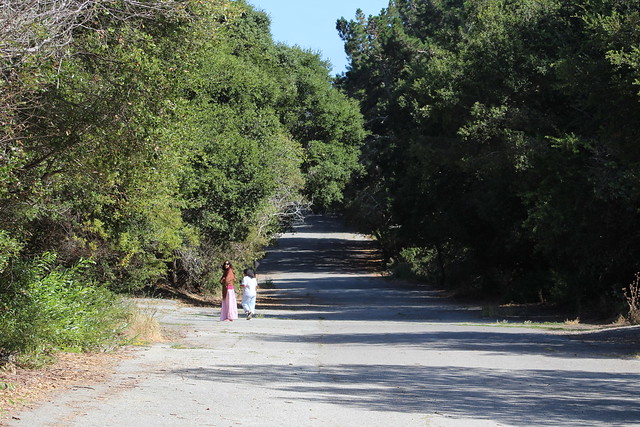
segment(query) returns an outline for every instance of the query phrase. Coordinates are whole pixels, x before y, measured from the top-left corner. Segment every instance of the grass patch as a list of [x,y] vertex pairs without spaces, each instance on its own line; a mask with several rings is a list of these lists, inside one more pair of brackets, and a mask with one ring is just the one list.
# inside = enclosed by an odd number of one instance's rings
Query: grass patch
[[574,330],[576,329],[568,326],[563,323],[553,322],[535,322],[531,321],[517,322],[511,322],[507,320],[497,320],[496,322],[490,323],[461,323],[461,325],[466,326],[500,327],[507,328],[530,328],[534,329],[557,330]]
[[565,320],[564,324],[567,325],[571,326],[575,326],[580,325],[580,319],[581,318],[577,317],[573,320],[568,320],[570,319]]
[[197,347],[191,347],[183,345],[185,344],[179,343],[175,343],[170,346],[171,349],[176,349],[180,350],[187,349],[194,349]]
[[154,309],[145,309],[137,308],[134,306],[131,311],[131,313],[127,323],[127,327],[122,332],[124,338],[130,343],[134,345],[146,345],[164,340],[160,325],[155,316],[157,311]]

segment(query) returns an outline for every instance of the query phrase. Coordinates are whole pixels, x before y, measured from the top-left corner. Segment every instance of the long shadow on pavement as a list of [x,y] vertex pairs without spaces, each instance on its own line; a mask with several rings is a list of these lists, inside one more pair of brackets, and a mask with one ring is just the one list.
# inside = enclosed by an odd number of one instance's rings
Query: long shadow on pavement
[[480,331],[464,330],[458,331],[451,330],[441,331],[418,332],[358,333],[330,333],[308,334],[303,336],[281,335],[261,335],[260,340],[279,342],[307,342],[325,345],[346,345],[399,346],[406,348],[418,348],[434,350],[470,351],[501,355],[515,356],[526,355],[538,355],[554,357],[570,358],[577,356],[582,359],[608,359],[634,356],[638,349],[637,345],[626,342],[606,341],[597,341],[585,342],[585,335],[553,335],[541,333],[529,333],[522,330]]
[[404,366],[390,364],[370,365],[346,364],[318,367],[305,365],[299,366],[261,365],[249,370],[231,365],[223,365],[215,369],[181,369],[173,371],[174,375],[198,380],[252,385],[257,384],[277,390],[294,393],[287,399],[351,406],[369,410],[443,414],[454,417],[492,420],[513,425],[533,425],[542,426],[565,425],[569,419],[572,425],[591,425],[598,423],[609,425],[629,425],[640,421],[640,404],[637,399],[640,374],[621,374],[555,370],[502,371],[476,368]]

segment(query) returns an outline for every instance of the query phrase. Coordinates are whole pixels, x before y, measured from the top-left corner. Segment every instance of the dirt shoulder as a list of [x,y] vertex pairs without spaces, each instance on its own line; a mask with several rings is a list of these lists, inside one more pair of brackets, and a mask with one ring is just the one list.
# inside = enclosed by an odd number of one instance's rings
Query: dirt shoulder
[[[0,426],[13,417],[22,410],[34,407],[52,398],[57,394],[75,388],[89,387],[108,380],[113,371],[114,367],[124,359],[131,357],[130,347],[122,346],[108,352],[86,353],[57,353],[52,363],[42,368],[35,369],[29,369],[18,367],[11,363],[0,365]],[[194,306],[210,306],[215,305],[219,302],[211,297],[205,297],[187,292],[164,287],[159,290],[165,298],[177,300],[184,304]],[[150,342],[162,341],[173,338],[178,332],[164,329],[156,336],[145,335],[144,342]]]
[[0,425],[5,421],[12,418],[16,419],[15,414],[26,408],[30,408],[60,392],[76,387],[90,387],[109,378],[115,365],[125,358],[130,357],[126,348],[121,348],[114,352],[108,353],[61,353],[57,355],[55,363],[40,369],[25,369],[8,364],[0,368]]

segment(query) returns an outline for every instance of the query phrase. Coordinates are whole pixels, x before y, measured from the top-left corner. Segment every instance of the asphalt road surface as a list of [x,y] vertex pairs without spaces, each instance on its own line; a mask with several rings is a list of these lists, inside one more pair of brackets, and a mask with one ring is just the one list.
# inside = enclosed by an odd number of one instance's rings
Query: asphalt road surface
[[20,414],[9,426],[480,426],[640,426],[640,363],[636,328],[602,332],[580,332],[552,331],[480,317],[480,308],[454,305],[436,291],[393,283],[376,274],[372,241],[344,230],[334,217],[311,216],[292,233],[284,234],[259,267],[259,282],[271,282],[274,288],[260,289],[256,319],[219,322],[219,308],[192,307],[172,301],[140,301],[154,312],[163,326],[176,334],[172,341],[131,350],[132,357],[121,362],[110,380],[100,384],[81,384],[39,407]]

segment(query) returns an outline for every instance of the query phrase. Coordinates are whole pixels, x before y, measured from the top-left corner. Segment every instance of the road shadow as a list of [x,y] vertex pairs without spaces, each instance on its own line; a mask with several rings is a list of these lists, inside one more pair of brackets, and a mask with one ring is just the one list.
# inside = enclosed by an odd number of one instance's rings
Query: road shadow
[[[409,284],[374,275],[380,272],[380,252],[375,246],[375,241],[348,232],[348,228],[335,216],[312,215],[295,227],[295,232],[284,235],[264,260],[263,274],[274,276],[274,289],[261,290],[260,295],[269,310],[262,315],[266,317],[306,320],[319,319],[348,321],[365,321],[376,320],[406,322],[467,323],[494,325],[505,318],[483,315],[482,307],[452,301],[444,293],[426,285]],[[556,335],[550,348],[556,348],[556,341],[565,340],[566,344],[560,346],[562,354],[570,354],[574,342],[582,342],[591,354],[599,357],[640,352],[640,329],[628,328],[621,332],[608,332]],[[536,341],[546,334],[538,333],[531,337],[517,338],[503,327],[501,332],[461,336],[447,341],[440,337],[409,337],[424,342],[446,342],[455,348],[462,345],[483,346],[484,341],[495,341],[493,349],[505,348],[511,345],[535,349],[541,347]],[[364,340],[376,340],[376,334],[358,337]],[[525,318],[518,318],[514,324],[524,325]]]
[[459,331],[451,330],[421,332],[355,333],[331,333],[309,334],[303,336],[281,335],[264,335],[260,339],[269,342],[287,343],[304,342],[322,345],[386,346],[449,351],[479,352],[483,354],[501,356],[544,356],[565,358],[598,359],[606,359],[626,357],[632,358],[637,354],[638,346],[627,341],[597,340],[586,340],[584,334],[568,335],[556,335],[537,332],[527,332],[521,328],[511,329],[496,327],[496,331],[460,329]]
[[296,365],[259,365],[249,369],[231,365],[220,365],[216,369],[198,368],[173,370],[176,381],[185,378],[213,383],[228,382],[237,384],[256,385],[287,393],[287,400],[341,405],[366,410],[404,412],[424,414],[434,413],[457,418],[469,418],[522,426],[593,425],[628,426],[637,424],[640,419],[640,403],[638,399],[640,375],[636,373],[608,373],[556,370],[501,371],[497,369],[415,366],[401,366],[393,364],[364,365],[354,364],[324,366]]
[[[490,319],[481,319],[481,308],[454,304],[445,298],[443,292],[431,289],[410,288],[402,287],[392,281],[374,277],[334,277],[285,278],[278,279],[276,283],[277,289],[261,291],[260,297],[269,299],[268,309],[272,310],[266,317],[282,317],[300,319],[356,320],[365,321],[372,320],[450,322],[490,322]],[[277,310],[286,310],[288,313],[278,313]]]
[[[259,273],[259,280],[269,279],[273,289],[260,289],[258,304],[273,311],[265,316],[301,319],[361,320],[382,320],[450,322],[455,321],[479,321],[481,308],[452,303],[445,298],[443,292],[427,287],[382,278],[382,255],[374,240],[352,233],[336,216],[311,215],[295,227],[294,232],[283,235],[261,263]],[[276,313],[280,310],[288,313]]]
[[267,248],[267,257],[261,261],[260,272],[266,272],[272,274],[300,272],[313,273],[347,273],[360,274],[378,272],[383,268],[383,256],[375,241],[364,236],[351,233],[336,216],[311,215],[305,218],[305,222],[296,225],[293,232],[281,236],[275,245]]

